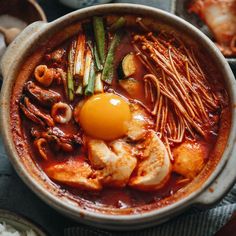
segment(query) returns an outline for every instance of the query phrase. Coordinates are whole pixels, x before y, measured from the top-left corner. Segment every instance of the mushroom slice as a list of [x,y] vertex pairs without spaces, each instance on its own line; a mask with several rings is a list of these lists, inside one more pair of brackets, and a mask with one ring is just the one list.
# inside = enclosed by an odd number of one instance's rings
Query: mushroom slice
[[153,123],[150,118],[150,117],[140,105],[136,104],[130,104],[130,108],[132,115],[131,121],[129,121],[127,125],[128,127],[127,135],[130,139],[134,141],[142,139],[145,135],[147,131],[148,128],[153,125]]
[[59,182],[69,186],[76,187],[86,190],[99,190],[103,187],[102,186],[99,181],[96,177],[95,173],[92,169],[88,163],[83,160],[79,159],[75,159],[77,160],[70,160],[62,163],[56,164],[51,165],[45,169],[46,174],[52,179]]
[[150,130],[148,133],[146,138],[142,145],[144,148],[143,153],[143,157],[139,164],[138,164],[133,176],[128,183],[131,187],[145,191],[156,190],[162,187],[168,180],[170,176],[171,170],[171,165],[168,153],[163,143],[154,131]]
[[122,140],[117,140],[110,143],[111,150],[108,146],[104,141],[93,139],[88,140],[89,159],[93,168],[97,170],[100,174],[101,182],[105,185],[120,187],[126,186],[133,171],[135,167],[137,162],[136,158],[132,156],[132,150],[131,146]]

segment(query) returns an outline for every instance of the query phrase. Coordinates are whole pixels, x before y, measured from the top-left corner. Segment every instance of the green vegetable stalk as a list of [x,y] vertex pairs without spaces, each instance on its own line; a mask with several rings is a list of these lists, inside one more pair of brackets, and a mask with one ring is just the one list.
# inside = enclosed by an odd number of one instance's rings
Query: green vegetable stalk
[[104,68],[102,74],[102,80],[109,84],[111,84],[113,79],[114,73],[114,61],[115,51],[119,43],[120,42],[123,35],[124,34],[120,31],[118,31],[114,36],[111,42],[106,59],[104,66]]
[[83,84],[84,89],[88,84],[90,71],[91,69],[92,57],[92,53],[90,49],[87,49],[86,55],[85,58],[85,67],[84,71]]
[[94,62],[92,62],[90,68],[89,78],[88,83],[85,89],[85,95],[88,96],[92,95],[94,92],[95,78],[96,74],[95,73]]
[[102,63],[103,65],[105,61],[105,43],[106,45],[105,38],[105,31],[104,27],[103,18],[101,17],[94,17],[93,20],[93,24],[95,39],[98,51],[99,57]]
[[82,95],[83,93],[83,88],[82,81],[81,81],[78,86],[75,92],[75,94]]
[[72,41],[71,47],[70,47],[68,55],[68,60],[67,77],[67,81],[68,93],[68,97],[70,101],[73,101],[74,97],[74,86],[73,73],[74,63],[75,51],[76,45],[76,41]]
[[97,71],[100,71],[104,68],[103,67],[100,61],[97,49],[97,48],[95,44],[93,52],[94,56],[95,63]]
[[74,77],[77,78],[81,79],[83,77],[84,73],[84,57],[86,45],[86,41],[85,36],[84,34],[79,34],[77,41],[77,44],[75,52],[74,70],[73,73]]
[[103,87],[103,83],[101,79],[101,72],[98,72],[96,75],[95,79],[94,92],[95,93],[102,93],[104,92]]
[[110,31],[115,31],[121,28],[125,25],[126,21],[126,19],[122,16],[118,18],[110,27]]

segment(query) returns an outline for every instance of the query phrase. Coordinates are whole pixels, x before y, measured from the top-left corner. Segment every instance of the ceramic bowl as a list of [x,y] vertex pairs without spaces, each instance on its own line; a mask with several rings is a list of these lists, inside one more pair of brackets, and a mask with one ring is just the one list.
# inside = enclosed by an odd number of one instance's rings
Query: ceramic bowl
[[111,0],[59,0],[60,2],[69,7],[77,9],[79,8],[95,5],[107,3],[111,2]]
[[[127,230],[138,229],[162,223],[179,214],[188,208],[194,206],[208,206],[213,204],[220,200],[228,191],[236,179],[236,159],[234,155],[236,152],[236,148],[235,144],[236,140],[236,104],[236,82],[229,66],[225,59],[208,37],[192,25],[176,16],[161,10],[141,5],[125,4],[107,4],[86,8],[73,12],[50,23],[37,22],[32,24],[23,31],[10,46],[3,58],[1,65],[4,79],[1,94],[1,111],[0,116],[1,130],[4,144],[10,160],[18,174],[29,187],[42,199],[52,207],[64,214],[78,221],[98,227],[110,229],[123,230]],[[231,112],[227,122],[229,132],[221,138],[221,142],[217,143],[214,152],[216,161],[210,162],[199,175],[185,188],[173,195],[170,201],[165,204],[161,207],[151,208],[145,211],[134,212],[126,210],[105,209],[105,208],[88,205],[85,201],[76,202],[69,196],[53,185],[48,183],[45,177],[27,154],[20,156],[17,152],[13,140],[10,124],[10,102],[13,88],[19,71],[28,56],[32,54],[39,46],[47,41],[51,37],[65,28],[82,19],[96,15],[112,14],[110,13],[125,14],[134,14],[144,17],[150,17],[156,26],[161,25],[173,30],[182,35],[186,35],[187,38],[196,44],[199,49],[204,51],[209,61],[214,64],[224,81],[229,95]],[[222,131],[224,134],[224,126],[222,126]],[[25,81],[17,81],[22,84]]]
[[4,15],[5,14],[13,16],[22,20],[28,24],[32,23],[36,21],[46,21],[46,17],[44,12],[37,2],[33,0],[10,0],[6,1],[4,0],[0,0],[0,15]]
[[[0,15],[1,17],[5,15],[15,17],[15,18],[20,20],[26,24],[24,25],[28,25],[36,21],[47,21],[46,17],[43,10],[37,2],[33,0],[10,0],[6,1],[4,0],[0,0]],[[22,30],[22,24],[17,21],[11,21],[7,20],[0,20],[0,27],[3,27],[7,29],[10,28],[19,28],[19,30]],[[0,31],[0,60],[7,47],[3,36]],[[1,79],[1,69],[0,71],[0,81]]]
[[37,226],[29,220],[24,217],[12,212],[8,211],[9,210],[0,209],[0,223],[6,223],[6,224],[11,226],[17,230],[20,231],[24,232],[31,229],[38,235],[36,236],[48,236],[48,234],[38,226]]

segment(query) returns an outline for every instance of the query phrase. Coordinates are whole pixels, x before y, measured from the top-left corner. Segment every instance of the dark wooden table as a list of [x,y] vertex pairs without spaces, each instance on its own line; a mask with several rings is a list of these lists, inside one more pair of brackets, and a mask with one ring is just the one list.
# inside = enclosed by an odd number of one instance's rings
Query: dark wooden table
[[[14,170],[9,161],[5,153],[1,138],[0,136],[0,208],[7,209],[11,211],[19,213],[27,217],[42,226],[53,236],[58,236],[63,235],[63,228],[71,226],[77,225],[79,224],[69,219],[58,213],[49,206],[39,199],[21,180],[17,175]],[[74,10],[66,7],[58,2],[57,0],[38,0],[39,3],[45,11],[48,21],[51,21],[70,12]],[[166,10],[170,10],[171,5],[170,0],[151,0],[147,1],[143,0],[119,0],[114,2],[126,2],[143,4],[160,8]]]

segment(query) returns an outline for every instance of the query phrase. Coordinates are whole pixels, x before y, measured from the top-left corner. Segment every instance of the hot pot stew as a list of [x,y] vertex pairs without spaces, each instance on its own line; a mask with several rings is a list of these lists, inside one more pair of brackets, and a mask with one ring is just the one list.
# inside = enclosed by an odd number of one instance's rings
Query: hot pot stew
[[[68,39],[63,40],[66,30],[52,40],[58,40],[57,46],[47,43],[40,50],[42,55],[35,65],[28,68],[34,57],[28,59],[28,65],[24,65],[21,73],[30,72],[21,87],[14,86],[11,104],[12,126],[13,137],[19,156],[26,148],[35,165],[44,173],[45,180],[76,199],[82,199],[95,205],[120,209],[132,208],[160,202],[180,191],[194,180],[213,156],[210,156],[217,140],[222,117],[229,106],[228,95],[219,73],[197,48],[184,40],[174,32],[162,29],[152,32],[143,19],[135,16],[112,16],[99,16],[84,20],[74,25],[75,32]],[[19,142],[19,137],[23,138],[25,142]]]

